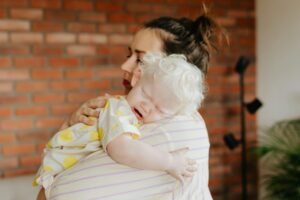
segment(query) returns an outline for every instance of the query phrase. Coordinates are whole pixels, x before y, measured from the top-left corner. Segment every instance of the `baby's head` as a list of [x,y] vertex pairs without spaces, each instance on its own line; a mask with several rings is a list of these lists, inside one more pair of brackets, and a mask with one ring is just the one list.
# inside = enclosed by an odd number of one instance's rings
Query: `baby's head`
[[146,54],[143,58],[142,63],[140,66],[141,74],[141,78],[136,84],[127,96],[127,99],[134,112],[141,121],[148,123],[179,114],[191,114],[197,111],[204,97],[203,92],[204,91],[203,76],[200,70],[195,66],[187,62],[185,57],[182,55],[175,55],[163,56],[156,54]]

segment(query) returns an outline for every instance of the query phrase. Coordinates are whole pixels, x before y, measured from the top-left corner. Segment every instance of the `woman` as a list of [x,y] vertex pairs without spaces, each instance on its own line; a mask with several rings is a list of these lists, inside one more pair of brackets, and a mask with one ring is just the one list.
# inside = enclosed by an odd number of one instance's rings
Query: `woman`
[[[172,151],[185,147],[189,147],[189,157],[198,161],[198,170],[195,176],[189,180],[182,186],[177,182],[165,173],[154,171],[145,171],[134,169],[114,163],[105,153],[101,152],[94,153],[57,177],[56,178],[50,191],[48,191],[51,199],[63,200],[64,199],[140,199],[175,199],[198,200],[202,199],[209,200],[211,197],[208,187],[208,160],[209,142],[204,121],[197,112],[190,117],[182,116],[155,124],[146,128],[141,127],[142,136],[141,141],[157,148]],[[155,52],[169,54],[184,54],[189,61],[206,73],[211,49],[213,46],[211,42],[220,35],[219,28],[213,19],[204,14],[199,17],[194,21],[185,18],[181,19],[176,19],[168,17],[164,17],[153,20],[145,24],[145,27],[136,33],[130,46],[128,57],[121,67],[124,72],[124,79],[123,83],[127,92],[135,84],[138,78],[138,73],[134,73],[137,66],[143,56],[147,52]],[[97,117],[99,114],[96,108],[104,106],[105,98],[99,97],[90,100],[83,104],[64,124],[61,128],[65,128],[76,123],[81,122],[88,124],[94,124],[89,118],[91,116]],[[147,161],[147,157],[137,155],[139,160],[143,159]],[[44,192],[41,191],[38,199],[43,199]]]

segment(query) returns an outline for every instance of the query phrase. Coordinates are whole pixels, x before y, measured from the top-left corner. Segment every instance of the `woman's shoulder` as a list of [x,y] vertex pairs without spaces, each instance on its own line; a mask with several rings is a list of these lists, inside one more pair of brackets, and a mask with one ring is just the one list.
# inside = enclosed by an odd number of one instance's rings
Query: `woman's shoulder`
[[[187,127],[194,128],[192,127],[197,127],[206,128],[205,123],[201,115],[197,112],[194,113],[190,115],[178,115],[155,122],[156,123],[149,124],[149,126],[154,127],[166,129],[171,129],[173,130],[174,128],[179,130],[180,129],[186,129]],[[145,124],[146,126],[148,125],[146,124]]]

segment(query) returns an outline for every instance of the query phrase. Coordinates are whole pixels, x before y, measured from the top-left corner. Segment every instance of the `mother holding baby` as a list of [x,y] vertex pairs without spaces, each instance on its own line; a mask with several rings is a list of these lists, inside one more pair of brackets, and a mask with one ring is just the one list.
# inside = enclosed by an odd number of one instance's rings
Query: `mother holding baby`
[[[96,152],[88,156],[72,167],[55,177],[54,182],[47,192],[50,200],[86,200],[90,199],[109,200],[167,200],[171,199],[186,200],[210,200],[212,199],[208,186],[209,172],[208,168],[209,156],[209,139],[205,123],[199,113],[195,111],[196,112],[185,115],[176,116],[171,119],[161,121],[150,125],[145,125],[140,128],[142,135],[139,140],[154,149],[164,150],[169,152],[185,148],[189,149],[187,156],[197,162],[197,170],[192,178],[186,178],[183,185],[166,172],[146,170],[142,170],[119,164],[112,160],[105,152],[101,151]],[[175,54],[183,54],[189,62],[195,65],[201,70],[203,74],[206,74],[210,58],[211,50],[215,47],[213,43],[218,37],[223,35],[222,31],[215,21],[205,13],[194,20],[195,21],[185,18],[178,19],[169,17],[162,17],[151,21],[145,24],[143,28],[136,33],[130,45],[127,60],[122,64],[121,68],[124,72],[123,81],[127,94],[131,87],[135,85],[139,78],[139,74],[136,69],[146,52],[161,53],[166,55]],[[79,122],[89,125],[96,123],[89,117],[99,117],[99,112],[97,108],[103,107],[106,101],[104,97],[97,97],[86,102],[65,121],[62,127],[64,129]],[[136,159],[142,161],[149,162],[149,158],[139,152],[136,152]],[[38,200],[46,199],[44,190],[41,190],[38,196]],[[130,147],[135,140],[126,139],[127,145]]]

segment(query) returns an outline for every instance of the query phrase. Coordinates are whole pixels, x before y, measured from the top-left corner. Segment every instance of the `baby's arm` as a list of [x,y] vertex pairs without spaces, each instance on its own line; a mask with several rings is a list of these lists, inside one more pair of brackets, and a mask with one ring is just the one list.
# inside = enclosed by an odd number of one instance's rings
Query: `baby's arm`
[[147,144],[137,140],[132,139],[131,133],[126,134],[126,133],[119,136],[112,141],[107,145],[107,151],[110,157],[117,162],[124,164],[131,167],[148,170],[154,170],[165,171],[182,182],[183,182],[183,176],[188,177],[193,176],[193,174],[196,170],[196,162],[186,157],[185,154],[188,149],[183,149],[172,152],[170,152],[159,150]]

